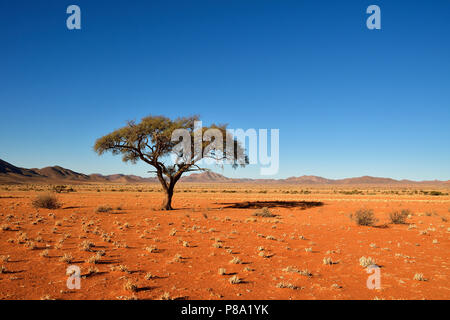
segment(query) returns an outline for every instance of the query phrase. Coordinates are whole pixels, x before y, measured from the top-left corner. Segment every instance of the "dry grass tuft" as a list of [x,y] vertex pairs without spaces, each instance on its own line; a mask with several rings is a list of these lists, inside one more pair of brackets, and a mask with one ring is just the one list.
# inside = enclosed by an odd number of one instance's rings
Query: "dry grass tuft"
[[37,208],[52,209],[57,209],[61,207],[61,203],[59,203],[55,195],[49,194],[41,194],[43,195],[38,195],[32,202],[33,207]]
[[218,270],[218,274],[221,275],[225,275],[226,273],[226,269],[224,268],[219,268]]
[[237,257],[233,257],[233,259],[228,262],[231,264],[240,264],[243,262]]
[[63,262],[69,264],[73,261],[73,256],[70,254],[65,253],[59,260],[61,262]]
[[403,209],[405,210],[391,212],[389,215],[389,216],[391,223],[396,224],[405,224],[406,222],[406,218],[411,214],[409,210],[407,210]]
[[372,265],[376,265],[376,264],[375,260],[370,257],[367,257],[367,258],[364,256],[359,259],[359,261],[360,265],[365,268]]
[[266,207],[264,207],[260,210],[256,210],[253,214],[253,216],[262,217],[274,217],[277,215],[272,214],[268,208]]
[[88,251],[88,252],[92,251],[93,246],[94,248],[94,243],[92,243],[92,242],[88,240],[84,240],[80,245],[80,249],[84,251]]
[[377,221],[377,219],[375,218],[373,210],[369,209],[360,209],[355,212],[355,213],[350,215],[350,218],[354,221],[355,221],[357,225],[364,226],[373,226]]
[[238,284],[242,282],[242,278],[241,280],[237,275],[232,276],[229,280],[229,282],[232,284]]
[[294,290],[300,289],[298,287],[290,283],[286,282],[280,282],[275,286],[278,288],[286,288]]
[[427,281],[422,273],[416,273],[413,278],[413,280],[420,281]]
[[136,283],[131,280],[128,280],[124,285],[124,289],[131,292],[136,292],[138,291],[138,287],[137,287]]
[[105,205],[100,205],[102,206],[98,206],[95,211],[97,213],[107,213],[112,211],[113,210],[111,206]]

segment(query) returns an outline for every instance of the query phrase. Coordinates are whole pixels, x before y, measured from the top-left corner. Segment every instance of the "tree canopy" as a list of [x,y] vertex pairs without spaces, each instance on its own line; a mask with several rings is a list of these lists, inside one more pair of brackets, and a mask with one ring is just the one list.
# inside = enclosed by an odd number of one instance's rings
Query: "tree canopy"
[[208,127],[198,127],[199,116],[195,116],[172,119],[162,116],[147,116],[138,123],[130,120],[127,125],[112,132],[96,140],[94,150],[100,155],[110,151],[113,155],[121,155],[124,162],[135,163],[140,160],[152,166],[156,175],[166,194],[166,198],[162,208],[170,211],[174,186],[185,172],[207,170],[199,166],[198,162],[203,159],[208,158],[220,164],[228,163],[235,167],[248,165],[248,158],[240,143],[232,134],[227,131],[227,125],[217,125],[213,124]]

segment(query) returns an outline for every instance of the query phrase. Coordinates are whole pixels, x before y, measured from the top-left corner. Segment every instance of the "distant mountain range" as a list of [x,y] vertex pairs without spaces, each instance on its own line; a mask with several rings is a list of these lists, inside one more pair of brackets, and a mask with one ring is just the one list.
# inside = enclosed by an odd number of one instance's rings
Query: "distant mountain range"
[[[143,183],[158,183],[157,177],[144,178],[139,176],[118,174],[110,175],[92,174],[88,175],[76,172],[59,166],[47,167],[40,169],[30,169],[20,168],[0,159],[0,184],[24,184],[28,183],[59,184],[107,183],[120,183],[124,184]],[[229,178],[215,172],[207,171],[200,173],[193,173],[180,179],[180,182],[199,183],[248,183],[271,184],[321,185],[424,185],[433,186],[450,187],[450,180],[446,181],[435,180],[431,181],[396,180],[388,178],[383,178],[367,176],[353,178],[339,179],[329,179],[321,177],[304,175],[299,177],[292,177],[284,179],[260,179],[238,178]]]

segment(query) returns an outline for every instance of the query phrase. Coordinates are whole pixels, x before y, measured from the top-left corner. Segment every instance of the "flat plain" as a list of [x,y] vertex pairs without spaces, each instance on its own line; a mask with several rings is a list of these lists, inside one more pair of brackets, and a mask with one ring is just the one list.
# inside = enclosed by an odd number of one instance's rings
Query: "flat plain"
[[[72,185],[72,191],[55,194],[62,206],[57,209],[34,208],[31,203],[37,196],[52,189],[50,185],[0,185],[0,299],[309,299],[448,299],[450,295],[450,201],[449,190],[441,189],[435,193],[415,187],[338,186],[322,187],[291,185],[223,184],[201,184],[183,183],[177,186],[173,201],[174,211],[160,211],[158,207],[162,201],[163,195],[158,184],[127,185],[111,184]],[[368,272],[361,262],[362,257],[369,258],[380,267],[381,288],[372,290],[367,287]],[[349,216],[360,209],[372,210],[377,220],[373,226],[359,226]],[[81,269],[81,289],[67,288],[67,267],[74,265]],[[390,221],[389,213],[403,211],[408,213],[404,224],[395,224]]]

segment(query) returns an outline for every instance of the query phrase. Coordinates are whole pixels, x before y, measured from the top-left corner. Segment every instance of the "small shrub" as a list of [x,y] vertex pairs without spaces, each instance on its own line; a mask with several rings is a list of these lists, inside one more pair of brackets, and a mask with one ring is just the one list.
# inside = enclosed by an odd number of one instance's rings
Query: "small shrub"
[[391,223],[396,224],[404,224],[406,223],[406,219],[410,214],[410,212],[411,211],[403,209],[405,210],[391,212],[389,215],[389,216]]
[[215,248],[222,248],[223,246],[220,242],[216,242],[211,245]]
[[31,250],[35,250],[37,248],[36,244],[32,241],[28,241],[25,243],[25,247],[26,247]]
[[165,292],[161,295],[160,300],[172,300],[172,299],[169,292]]
[[111,266],[111,271],[120,271],[126,273],[131,273],[126,265],[120,265],[118,266]]
[[157,252],[158,249],[154,246],[149,246],[144,249],[150,253],[153,253]]
[[174,257],[172,261],[175,262],[182,262],[183,257],[179,254],[177,253]]
[[373,226],[377,221],[377,220],[374,216],[373,210],[367,209],[360,209],[355,212],[355,214],[350,214],[350,218],[355,221],[357,225],[364,226]]
[[281,270],[284,272],[289,273],[297,273],[299,274],[307,277],[311,277],[312,275],[312,274],[308,269],[300,270],[293,266],[289,266]]
[[304,276],[308,277],[312,277],[314,275],[307,269],[303,269],[305,270],[300,270],[300,272],[299,273]]
[[41,258],[42,257],[48,257],[49,255],[49,250],[47,249],[43,251],[40,253]]
[[426,281],[426,279],[425,279],[423,274],[421,273],[416,273],[413,278],[413,280],[420,281]]
[[146,280],[150,280],[155,278],[157,277],[152,274],[153,273],[148,272],[150,273],[146,273],[145,278]]
[[242,262],[238,257],[234,257],[231,261],[230,259],[230,263],[233,264],[241,264]]
[[298,288],[298,287],[290,283],[285,282],[281,282],[276,285],[277,288],[288,288],[293,290],[297,290]]
[[272,214],[267,207],[264,207],[260,210],[258,210],[253,213],[253,216],[264,217],[274,217],[277,215]]
[[65,185],[56,185],[58,186],[53,186],[52,190],[57,193],[61,193],[65,192],[69,193],[70,192],[74,192],[74,189],[73,188],[69,188]]
[[70,264],[73,260],[73,258],[71,254],[67,254],[67,253],[63,255],[60,259],[60,261],[65,263]]
[[365,268],[369,266],[374,265],[376,264],[374,259],[370,258],[372,257],[367,257],[367,258],[364,256],[359,259],[359,261],[361,266]]
[[96,254],[97,255],[94,255],[89,258],[88,258],[87,262],[91,264],[98,264],[100,262],[101,258],[101,256],[100,256]]
[[226,269],[224,268],[219,268],[218,270],[218,274],[221,275],[225,275],[226,273]]
[[137,286],[133,281],[129,280],[128,280],[126,284],[125,282],[124,288],[125,290],[133,292],[137,292],[138,291],[138,287]]
[[52,209],[57,209],[61,207],[61,204],[60,204],[55,196],[51,194],[41,194],[43,195],[38,195],[32,202],[33,207],[37,208]]
[[2,224],[1,226],[1,230],[5,231],[9,231],[12,230],[10,226],[6,224]]
[[88,251],[88,252],[92,251],[92,247],[94,247],[94,245],[91,241],[87,240],[83,241],[80,245],[80,249],[84,251]]
[[98,207],[97,207],[95,212],[98,213],[104,213],[111,212],[113,210],[112,207],[111,207],[107,205],[102,205]]
[[242,282],[242,280],[237,276],[235,275],[233,276],[229,279],[229,282],[232,284],[238,284]]

